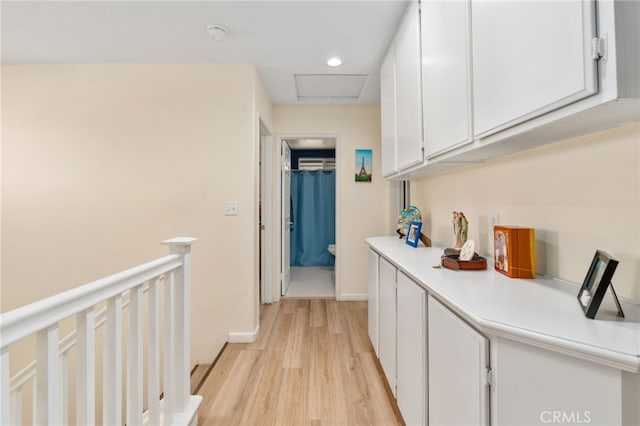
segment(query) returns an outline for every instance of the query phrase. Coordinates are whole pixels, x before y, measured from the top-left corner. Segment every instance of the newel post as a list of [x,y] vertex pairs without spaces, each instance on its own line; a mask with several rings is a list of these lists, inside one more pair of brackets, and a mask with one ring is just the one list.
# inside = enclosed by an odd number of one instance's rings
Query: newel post
[[160,244],[169,246],[171,254],[180,255],[182,262],[182,266],[174,272],[174,307],[173,346],[174,350],[173,357],[173,383],[171,407],[176,412],[185,411],[190,395],[190,324],[191,304],[190,295],[191,273],[191,245],[198,241],[198,238],[184,237],[179,237],[164,241]]

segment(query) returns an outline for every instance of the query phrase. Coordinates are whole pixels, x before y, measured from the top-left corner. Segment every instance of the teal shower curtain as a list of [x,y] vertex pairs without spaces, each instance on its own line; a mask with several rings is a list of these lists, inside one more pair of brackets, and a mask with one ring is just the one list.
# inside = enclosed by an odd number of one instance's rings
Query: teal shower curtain
[[316,171],[293,171],[291,178],[291,202],[292,214],[291,247],[291,266],[333,266],[335,261],[334,256],[327,251],[327,245],[335,243],[335,170],[327,171],[318,170]]

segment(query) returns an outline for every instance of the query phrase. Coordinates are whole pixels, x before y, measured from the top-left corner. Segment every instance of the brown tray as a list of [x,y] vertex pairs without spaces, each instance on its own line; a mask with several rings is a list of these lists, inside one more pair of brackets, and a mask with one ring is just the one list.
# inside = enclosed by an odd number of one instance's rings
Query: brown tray
[[459,260],[459,256],[456,254],[446,254],[441,257],[441,262],[442,266],[448,269],[457,270],[487,270],[487,263],[486,259],[476,254],[471,260],[465,261]]

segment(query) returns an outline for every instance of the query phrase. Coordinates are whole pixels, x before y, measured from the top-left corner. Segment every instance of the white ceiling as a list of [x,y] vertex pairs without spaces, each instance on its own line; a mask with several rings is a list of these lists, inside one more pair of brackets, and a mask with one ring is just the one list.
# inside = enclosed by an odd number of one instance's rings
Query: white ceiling
[[[80,1],[3,1],[1,5],[1,54],[3,63],[252,63],[256,64],[274,104],[283,105],[318,103],[375,104],[379,102],[379,65],[407,5],[407,0],[337,1],[333,0],[317,1],[300,0],[290,1]],[[328,84],[326,95],[298,99],[294,74],[322,75],[327,74],[368,75],[358,98],[335,96],[335,85]],[[221,25],[228,29],[228,38],[217,43],[208,35],[207,26],[212,24]],[[333,54],[345,60],[343,66],[333,69],[324,63]]]

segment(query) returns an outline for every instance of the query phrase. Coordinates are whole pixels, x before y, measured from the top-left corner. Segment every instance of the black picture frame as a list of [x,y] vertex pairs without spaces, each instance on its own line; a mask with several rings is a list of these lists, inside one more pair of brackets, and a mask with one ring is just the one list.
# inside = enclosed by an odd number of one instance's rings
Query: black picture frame
[[419,243],[422,225],[422,222],[412,221],[409,226],[407,230],[406,243],[407,244],[413,247],[417,247]]
[[597,250],[591,263],[579,292],[577,298],[587,318],[594,319],[606,292],[607,288],[611,288],[618,310],[618,315],[624,317],[624,315],[611,281],[619,262],[615,259],[603,251]]

